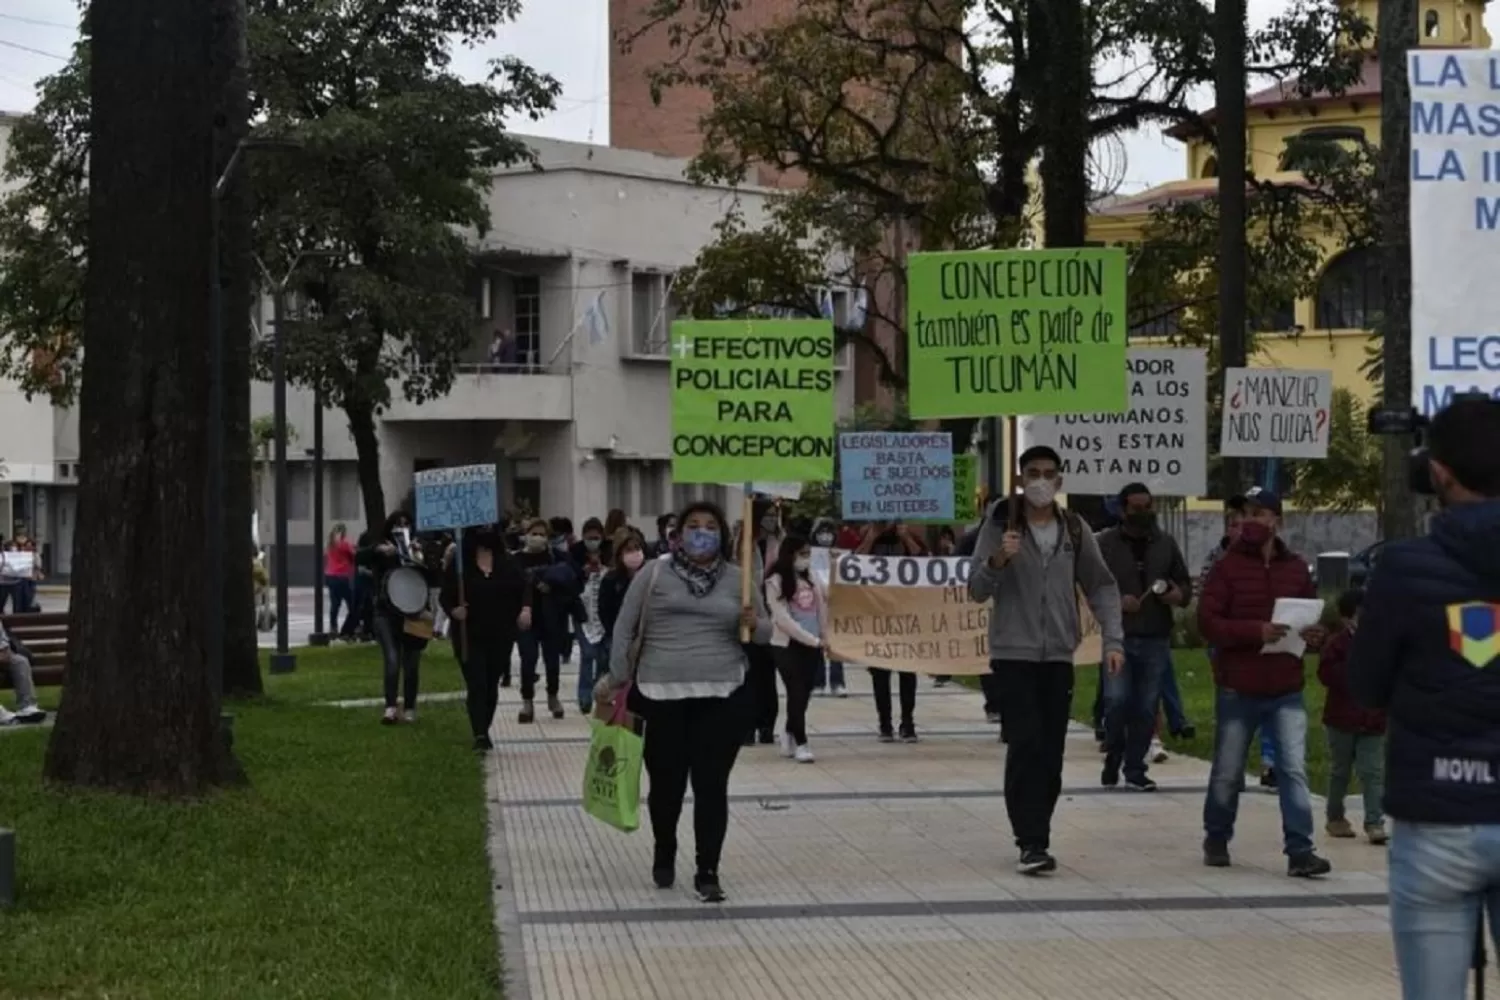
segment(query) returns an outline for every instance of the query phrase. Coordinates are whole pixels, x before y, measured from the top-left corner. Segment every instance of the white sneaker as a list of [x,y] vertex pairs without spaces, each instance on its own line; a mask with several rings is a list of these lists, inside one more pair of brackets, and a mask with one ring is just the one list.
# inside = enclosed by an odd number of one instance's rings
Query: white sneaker
[[796,745],[794,739],[790,733],[786,732],[782,732],[780,736],[780,747],[782,756],[788,758],[793,757],[796,752]]
[[833,687],[832,691],[834,696],[838,698],[848,698],[848,693],[846,687],[843,685],[838,685]]
[[401,717],[401,721],[408,723],[416,723],[418,718],[415,708],[410,710],[405,710],[403,715]]
[[1153,763],[1162,764],[1168,761],[1170,757],[1159,740],[1153,739],[1150,749],[1150,757]]
[[0,726],[8,726],[16,724],[17,717],[2,706],[0,706]]
[[813,753],[808,745],[804,744],[795,748],[794,759],[800,763],[810,763],[814,762],[815,758]]
[[16,722],[22,724],[36,724],[46,721],[47,713],[36,705],[21,706],[13,716]]

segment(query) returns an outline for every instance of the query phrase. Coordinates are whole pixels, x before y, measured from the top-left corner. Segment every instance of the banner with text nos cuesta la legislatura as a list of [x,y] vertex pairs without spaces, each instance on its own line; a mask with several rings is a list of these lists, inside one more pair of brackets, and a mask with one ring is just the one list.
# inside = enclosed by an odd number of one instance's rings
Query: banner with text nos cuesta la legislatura
[[1029,414],[1120,413],[1128,407],[1126,360],[1126,255],[1123,248],[1081,248],[1064,250],[975,251],[913,254],[908,261],[909,412],[913,419],[981,417]]
[[741,483],[753,481],[828,481],[834,477],[834,330],[829,320],[742,320],[676,321],[671,328],[672,430],[672,475],[675,483]]

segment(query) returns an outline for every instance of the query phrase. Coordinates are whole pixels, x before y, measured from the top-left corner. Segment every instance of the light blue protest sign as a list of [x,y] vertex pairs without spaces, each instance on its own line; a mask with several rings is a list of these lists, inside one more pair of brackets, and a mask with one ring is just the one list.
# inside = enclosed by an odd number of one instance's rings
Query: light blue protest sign
[[843,518],[858,521],[924,520],[951,520],[954,513],[954,463],[949,432],[848,432],[840,435],[839,442]]
[[439,531],[497,523],[499,518],[496,466],[491,464],[423,470],[415,475],[416,526],[418,531]]

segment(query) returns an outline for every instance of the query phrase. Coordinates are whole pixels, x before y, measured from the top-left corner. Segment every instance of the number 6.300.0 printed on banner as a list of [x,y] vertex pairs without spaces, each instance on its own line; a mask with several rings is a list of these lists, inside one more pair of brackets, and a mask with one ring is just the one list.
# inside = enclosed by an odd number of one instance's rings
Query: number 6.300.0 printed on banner
[[967,586],[970,574],[970,559],[963,557],[884,556],[876,555],[846,554],[836,557],[833,579],[837,584],[857,586],[900,587],[942,587]]

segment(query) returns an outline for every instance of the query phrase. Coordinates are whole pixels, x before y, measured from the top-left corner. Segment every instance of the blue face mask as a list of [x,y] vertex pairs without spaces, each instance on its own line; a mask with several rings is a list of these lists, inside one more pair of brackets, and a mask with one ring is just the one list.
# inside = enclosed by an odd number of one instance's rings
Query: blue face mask
[[690,528],[682,533],[682,546],[685,553],[690,557],[698,559],[707,558],[718,554],[720,546],[720,536],[717,530],[698,528]]

